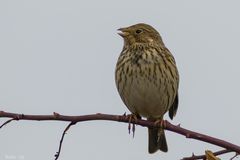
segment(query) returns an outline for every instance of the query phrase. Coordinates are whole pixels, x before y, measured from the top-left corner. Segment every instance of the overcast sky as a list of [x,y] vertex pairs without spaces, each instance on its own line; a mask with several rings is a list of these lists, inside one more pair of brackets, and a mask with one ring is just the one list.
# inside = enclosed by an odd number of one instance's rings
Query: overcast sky
[[[117,29],[141,22],[148,23],[159,31],[166,45],[174,55],[180,72],[179,109],[176,117],[172,122],[186,128],[226,140],[240,145],[240,130],[238,126],[240,109],[239,105],[240,75],[240,33],[239,10],[240,2],[236,0],[225,1],[215,0],[210,1],[206,0],[196,1],[189,0],[151,1],[124,0],[118,1],[104,0],[100,1],[54,0],[0,0],[0,110],[11,112],[30,114],[51,114],[55,112],[68,115],[80,115],[98,113],[118,114],[129,113],[118,95],[114,79],[115,64],[123,45],[123,40],[117,33]],[[214,151],[222,149],[202,142],[187,139],[182,136],[166,131],[169,153],[158,152],[152,155],[148,154],[148,142],[147,129],[140,126],[136,128],[135,138],[128,134],[127,124],[105,121],[92,121],[77,124],[68,131],[63,144],[60,160],[82,159],[111,160],[136,159],[141,160],[160,159],[171,160],[189,156],[193,153],[203,154],[206,149]],[[48,122],[18,121],[9,124],[0,130],[0,160],[52,160],[58,148],[60,137],[67,123],[61,122]],[[1,124],[7,119],[0,119]],[[232,156],[228,154],[224,158]]]

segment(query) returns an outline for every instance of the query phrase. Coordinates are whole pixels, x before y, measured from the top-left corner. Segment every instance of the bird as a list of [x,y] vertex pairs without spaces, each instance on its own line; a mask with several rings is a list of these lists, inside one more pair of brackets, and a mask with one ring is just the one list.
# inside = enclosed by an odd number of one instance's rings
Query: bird
[[[168,112],[170,118],[173,119],[177,112],[178,106],[178,102],[179,74],[174,57],[165,45],[158,31],[148,24],[142,23],[137,24],[127,27],[119,28],[118,33],[123,39],[124,43],[123,48],[118,58],[115,70],[115,81],[118,92],[122,100],[126,106],[135,117],[143,117],[152,122],[161,122],[165,113]],[[168,151],[167,143],[163,127],[155,128],[148,127],[148,151],[150,154],[160,150],[164,152]]]

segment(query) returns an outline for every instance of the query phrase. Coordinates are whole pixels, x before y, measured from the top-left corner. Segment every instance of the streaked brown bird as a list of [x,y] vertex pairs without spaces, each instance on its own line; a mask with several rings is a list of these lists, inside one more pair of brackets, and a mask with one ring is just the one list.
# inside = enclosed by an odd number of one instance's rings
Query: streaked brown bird
[[[176,64],[173,56],[164,44],[160,35],[152,26],[142,23],[137,24],[129,27],[119,29],[120,33],[119,34],[124,40],[124,44],[123,49],[118,59],[115,72],[115,79],[118,91],[123,101],[130,111],[137,117],[144,117],[151,121],[157,122],[162,120],[165,113],[168,111],[171,119],[175,116],[178,106],[178,96],[179,76]],[[168,149],[165,134],[163,128],[148,128],[149,136],[149,153],[154,153],[159,149],[167,153]]]

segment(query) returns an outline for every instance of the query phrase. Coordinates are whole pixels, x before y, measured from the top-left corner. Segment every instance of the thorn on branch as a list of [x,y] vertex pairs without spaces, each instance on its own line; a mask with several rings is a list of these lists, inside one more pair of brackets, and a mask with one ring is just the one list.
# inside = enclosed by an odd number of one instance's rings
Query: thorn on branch
[[[193,152],[191,157],[185,157],[181,160],[196,160],[201,159],[206,160],[206,155],[195,155]],[[233,152],[233,151],[225,149],[223,150],[222,150],[212,153],[215,157],[216,156],[224,154],[231,152]],[[237,156],[232,157],[234,158]]]
[[53,112],[53,116],[56,118],[57,118],[61,115],[59,113],[55,112]]

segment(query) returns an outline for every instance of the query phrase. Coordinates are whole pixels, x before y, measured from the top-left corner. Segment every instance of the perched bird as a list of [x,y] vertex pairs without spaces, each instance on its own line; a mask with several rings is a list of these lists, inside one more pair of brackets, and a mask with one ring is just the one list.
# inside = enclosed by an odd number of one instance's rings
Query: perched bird
[[[117,29],[121,32],[117,34],[124,38],[124,44],[123,49],[118,59],[115,72],[115,79],[117,88],[121,98],[130,111],[137,117],[145,117],[147,120],[157,122],[162,120],[165,113],[168,111],[171,119],[175,116],[178,106],[178,96],[179,76],[176,64],[173,56],[164,44],[160,35],[152,26],[142,23],[137,24],[129,27]],[[148,128],[149,136],[149,153],[154,153],[159,149],[165,152],[169,151],[168,150],[165,134],[163,128]]]

